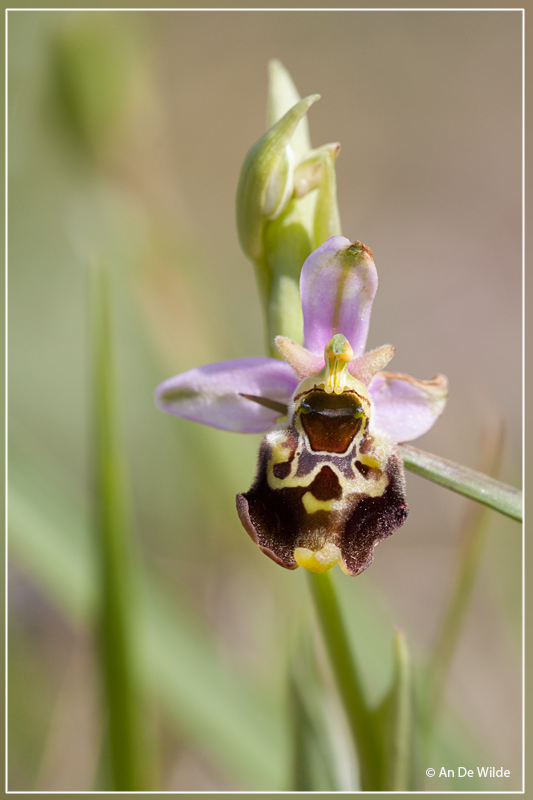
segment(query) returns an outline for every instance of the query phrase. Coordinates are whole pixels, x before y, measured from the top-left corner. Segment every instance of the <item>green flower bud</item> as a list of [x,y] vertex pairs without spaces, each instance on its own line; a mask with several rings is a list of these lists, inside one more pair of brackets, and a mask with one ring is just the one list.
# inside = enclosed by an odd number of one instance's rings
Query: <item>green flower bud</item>
[[315,149],[311,149],[306,112],[320,96],[312,94],[302,101],[289,73],[278,60],[269,63],[270,80],[268,113],[270,129],[249,151],[242,168],[237,194],[237,226],[242,247],[254,264],[266,316],[268,345],[272,356],[279,357],[273,341],[276,335],[283,335],[297,342],[303,342],[303,323],[299,299],[299,278],[302,265],[311,252],[328,238],[341,232],[335,193],[336,189],[334,161],[340,149],[339,143],[327,144]]
[[319,99],[319,95],[312,95],[299,102],[292,108],[262,137],[254,144],[247,154],[241,172],[237,192],[237,225],[239,237],[244,251],[253,261],[260,262],[264,255],[263,240],[264,225],[267,219],[274,219],[280,215],[286,206],[294,190],[294,156],[290,142],[297,126],[311,105]]

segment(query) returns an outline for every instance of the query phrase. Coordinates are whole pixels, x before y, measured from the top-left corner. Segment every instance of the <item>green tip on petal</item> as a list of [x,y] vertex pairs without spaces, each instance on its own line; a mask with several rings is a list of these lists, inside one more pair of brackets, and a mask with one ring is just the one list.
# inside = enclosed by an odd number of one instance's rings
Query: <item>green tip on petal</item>
[[351,266],[355,266],[364,263],[373,264],[373,254],[369,247],[359,241],[354,241],[340,256]]

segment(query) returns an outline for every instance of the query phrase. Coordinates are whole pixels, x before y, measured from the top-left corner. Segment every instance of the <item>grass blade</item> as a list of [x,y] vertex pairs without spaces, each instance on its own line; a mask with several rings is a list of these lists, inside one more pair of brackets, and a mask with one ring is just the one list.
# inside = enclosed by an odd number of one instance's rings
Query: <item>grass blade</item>
[[131,550],[124,493],[124,475],[117,428],[110,314],[108,278],[103,269],[95,267],[92,274],[92,309],[94,420],[93,442],[94,530],[98,559],[100,593],[98,607],[97,628],[108,730],[109,756],[113,789],[117,791],[135,791],[144,788],[143,751],[141,743],[142,719],[134,671],[132,624]]
[[335,781],[333,760],[323,716],[324,704],[323,689],[318,672],[312,644],[308,635],[309,631],[305,628],[299,635],[297,644],[294,648],[289,667],[288,685],[289,695],[288,699],[292,744],[292,776],[291,789],[298,792],[309,791],[334,791],[339,789]]
[[330,575],[326,572],[322,574],[309,573],[310,583],[321,630],[339,692],[350,727],[358,757],[362,791],[372,791],[379,790],[382,765],[381,745],[378,739],[374,716],[369,706],[365,689],[351,651],[338,602]]
[[[428,664],[425,689],[424,712],[427,745],[431,748],[431,741],[436,720],[441,704],[446,681],[457,646],[479,570],[487,533],[488,514],[486,506],[469,506],[462,528],[455,577],[448,602]],[[482,457],[482,462],[489,472],[497,472],[501,459],[503,444],[503,431],[501,430],[497,438],[485,436],[485,452]]]
[[385,758],[386,762],[384,783],[387,790],[401,792],[415,789],[411,784],[414,736],[413,719],[412,671],[410,655],[403,630],[397,629],[394,638],[394,676],[390,694],[387,699],[387,707],[386,726],[383,736],[385,743]]

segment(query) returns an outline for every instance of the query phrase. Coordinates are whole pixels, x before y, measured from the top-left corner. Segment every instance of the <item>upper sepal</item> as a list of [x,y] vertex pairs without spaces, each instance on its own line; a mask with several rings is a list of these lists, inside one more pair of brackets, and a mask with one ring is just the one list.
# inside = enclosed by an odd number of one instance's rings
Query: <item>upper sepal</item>
[[304,321],[304,336],[306,348],[316,354],[322,354],[326,345],[333,335],[342,333],[350,343],[355,359],[364,353],[372,304],[377,288],[377,274],[371,251],[359,241],[352,243],[343,236],[332,236],[307,258],[302,268],[300,280],[300,288]]

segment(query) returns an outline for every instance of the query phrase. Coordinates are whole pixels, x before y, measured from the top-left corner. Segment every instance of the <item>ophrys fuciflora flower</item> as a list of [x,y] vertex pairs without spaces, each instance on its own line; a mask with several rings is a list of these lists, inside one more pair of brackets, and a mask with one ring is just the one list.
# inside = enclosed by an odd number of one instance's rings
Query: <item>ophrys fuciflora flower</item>
[[237,495],[237,508],[242,524],[255,543],[277,563],[291,570],[299,566],[321,573],[338,563],[346,574],[357,575],[371,563],[375,545],[401,527],[407,515],[403,466],[397,443],[415,439],[428,431],[443,410],[447,395],[447,379],[441,375],[425,382],[406,375],[383,371],[395,353],[391,344],[365,353],[371,309],[377,286],[377,274],[371,251],[360,242],[333,235],[307,258],[301,270],[300,289],[304,322],[304,346],[279,335],[275,341],[283,360],[263,357],[227,361],[196,368],[164,381],[156,390],[156,405],[166,412],[226,430],[241,432],[267,432],[260,445],[257,474],[250,491]]

